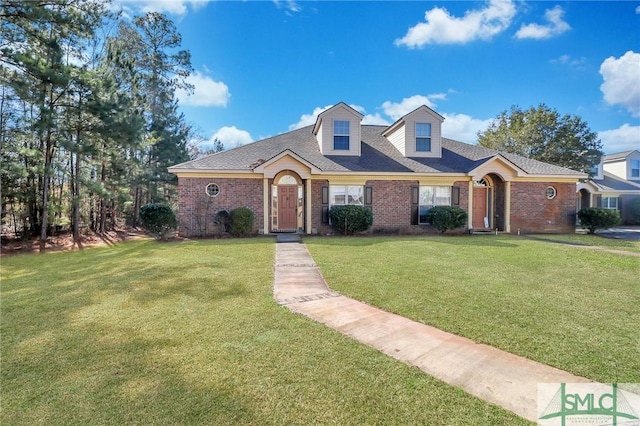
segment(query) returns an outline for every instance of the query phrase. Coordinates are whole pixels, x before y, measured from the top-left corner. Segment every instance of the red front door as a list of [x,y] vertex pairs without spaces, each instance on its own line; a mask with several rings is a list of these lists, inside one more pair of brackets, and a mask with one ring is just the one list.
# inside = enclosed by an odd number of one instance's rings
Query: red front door
[[484,222],[486,217],[488,222],[488,211],[487,207],[488,199],[488,187],[474,187],[473,192],[473,208],[472,227],[475,229],[482,229],[487,228],[491,225]]
[[278,186],[278,230],[282,231],[286,230],[293,231],[297,230],[297,204],[298,198],[297,194],[298,190],[298,186],[281,185],[283,186]]

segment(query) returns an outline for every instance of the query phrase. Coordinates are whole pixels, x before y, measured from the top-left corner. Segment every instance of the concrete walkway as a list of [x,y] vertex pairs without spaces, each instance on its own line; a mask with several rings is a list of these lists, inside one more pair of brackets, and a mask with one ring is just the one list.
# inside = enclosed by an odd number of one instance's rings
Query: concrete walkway
[[401,361],[419,368],[423,371],[447,383],[461,388],[475,396],[513,412],[520,416],[533,422],[537,422],[537,383],[569,383],[590,382],[587,379],[472,341],[376,308],[361,302],[343,296],[330,290],[305,246],[294,236],[278,238],[276,249],[274,296],[277,302],[288,307],[291,311],[305,315]]

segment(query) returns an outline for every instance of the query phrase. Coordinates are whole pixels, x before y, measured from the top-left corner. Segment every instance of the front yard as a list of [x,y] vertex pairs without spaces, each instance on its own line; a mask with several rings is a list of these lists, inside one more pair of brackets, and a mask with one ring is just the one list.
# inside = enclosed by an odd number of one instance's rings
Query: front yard
[[[638,253],[640,242],[605,239],[597,236],[539,236],[543,241],[507,236],[487,236],[380,238],[308,238],[305,242],[331,288],[343,294],[426,324],[601,382],[640,382],[640,257],[573,246],[577,244],[599,244],[609,249]],[[557,243],[563,240],[573,245]]]
[[321,325],[277,305],[272,296],[274,253],[273,238],[162,243],[138,241],[77,252],[14,256],[2,259],[1,330],[1,425],[66,424],[207,424],[211,425],[408,424],[461,424],[496,425],[529,424],[513,415],[464,393]]
[[[1,330],[1,424],[433,424],[528,424],[524,420],[462,392],[276,304],[272,296],[274,252],[273,238],[162,243],[139,241],[75,252],[15,256],[2,259]],[[333,290],[427,323],[599,381],[640,382],[640,339],[636,325],[640,323],[639,258],[513,237],[306,238],[305,242]]]

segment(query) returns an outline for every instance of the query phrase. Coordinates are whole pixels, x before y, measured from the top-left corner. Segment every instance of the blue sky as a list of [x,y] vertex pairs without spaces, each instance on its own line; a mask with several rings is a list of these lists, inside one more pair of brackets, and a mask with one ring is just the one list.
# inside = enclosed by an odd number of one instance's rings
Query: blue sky
[[563,114],[580,115],[601,138],[606,153],[640,148],[640,1],[439,1],[281,1],[121,0],[116,4],[131,14],[151,10],[164,12],[174,21],[183,38],[183,47],[191,52],[194,73],[189,79],[195,86],[194,94],[178,93],[179,102],[188,122],[204,137],[203,146],[217,136],[227,148],[272,136],[313,122],[320,111],[343,100],[365,114],[364,124],[389,124],[424,103],[444,116],[443,136],[475,144],[476,134],[501,112],[516,104],[524,109],[543,103]]

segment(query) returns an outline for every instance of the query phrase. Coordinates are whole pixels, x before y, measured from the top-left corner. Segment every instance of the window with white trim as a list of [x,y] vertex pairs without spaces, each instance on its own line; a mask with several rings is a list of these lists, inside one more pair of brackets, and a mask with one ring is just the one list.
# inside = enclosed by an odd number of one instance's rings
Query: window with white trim
[[419,197],[418,224],[427,224],[427,214],[430,209],[435,206],[451,206],[451,187],[447,186],[420,186],[419,191]]
[[601,204],[602,208],[607,209],[617,210],[618,208],[618,197],[602,197],[601,202]]
[[556,188],[552,186],[548,186],[545,191],[546,198],[550,200],[555,198],[557,194],[557,192]]
[[220,192],[220,188],[218,184],[214,183],[210,183],[205,187],[205,191],[208,196],[214,198],[218,196]]
[[334,125],[334,150],[349,150],[350,140],[350,122],[348,121],[335,120],[333,123]]
[[339,205],[364,205],[364,187],[361,186],[330,185],[330,206]]
[[416,123],[415,127],[416,139],[416,152],[431,152],[431,123]]
[[630,163],[630,174],[632,179],[640,178],[640,160],[631,160]]

